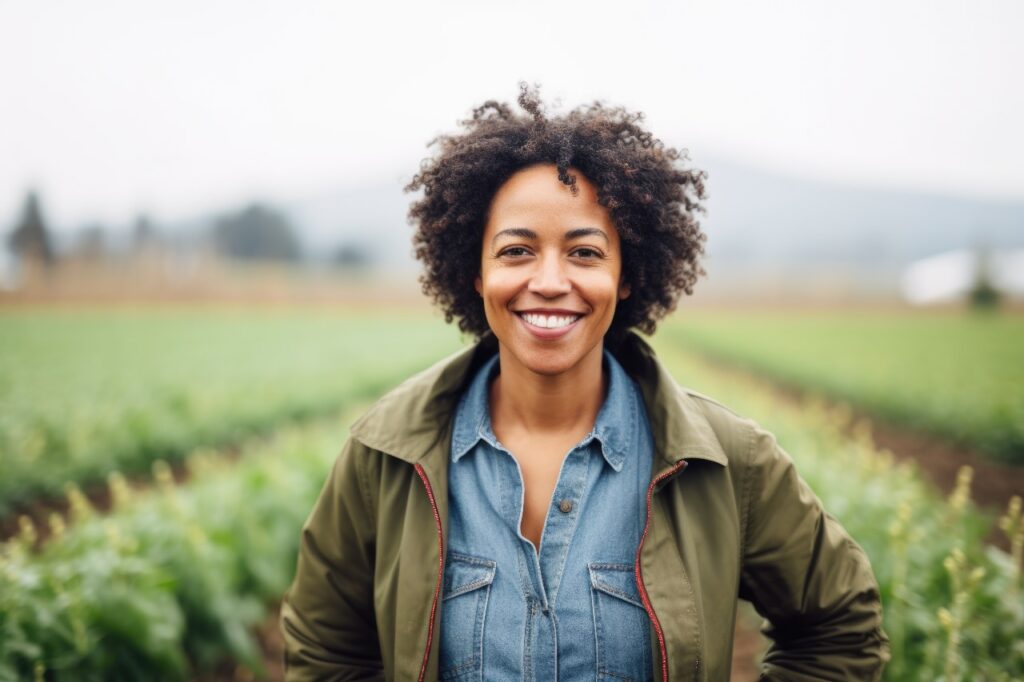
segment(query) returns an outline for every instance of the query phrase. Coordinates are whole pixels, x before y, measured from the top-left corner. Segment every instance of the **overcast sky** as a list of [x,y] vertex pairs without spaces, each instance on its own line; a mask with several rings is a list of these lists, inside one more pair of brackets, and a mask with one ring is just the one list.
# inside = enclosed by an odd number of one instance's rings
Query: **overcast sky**
[[212,0],[167,2],[0,0],[0,228],[12,224],[28,187],[39,187],[50,222],[67,229],[92,220],[122,226],[138,211],[151,212],[159,223],[223,208],[257,195],[282,200],[323,193],[344,185],[390,181],[413,174],[430,138],[448,130],[486,98],[514,101],[518,79],[541,83],[544,99],[560,98],[564,108],[597,98],[646,112],[648,127],[668,144],[689,148],[695,164],[708,154],[796,175],[867,185],[931,190],[962,195],[1024,199],[1024,1],[958,0],[739,2],[552,2],[532,1],[385,2]]

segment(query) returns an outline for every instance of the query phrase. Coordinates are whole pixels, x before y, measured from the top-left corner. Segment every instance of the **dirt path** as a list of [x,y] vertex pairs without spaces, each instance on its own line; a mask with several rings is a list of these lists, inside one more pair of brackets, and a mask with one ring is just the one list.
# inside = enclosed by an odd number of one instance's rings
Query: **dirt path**
[[[975,503],[994,512],[1003,512],[1012,495],[1024,495],[1024,468],[1000,464],[971,449],[935,435],[881,419],[863,410],[850,406],[853,416],[846,429],[846,435],[853,436],[858,423],[865,419],[871,424],[872,436],[877,447],[887,449],[898,459],[914,461],[926,477],[945,495],[952,491],[959,469],[967,464],[973,468],[972,497]],[[758,675],[757,660],[765,649],[766,641],[757,630],[758,619],[751,609],[743,604],[738,613],[734,638],[732,682],[756,682]],[[765,387],[781,400],[797,405],[804,403],[815,392],[790,385],[780,384],[764,376],[723,361],[700,357],[719,372]],[[283,680],[283,641],[278,626],[278,607],[276,606],[256,631],[263,653],[263,663],[269,680]],[[65,516],[67,509],[67,500],[59,498],[51,500],[41,500],[21,510],[36,522],[42,540],[48,532],[48,524],[43,522],[53,510]],[[212,682],[251,680],[255,678],[247,670],[229,663],[202,680]],[[89,501],[103,512],[111,506],[107,486],[99,485],[86,490]],[[17,514],[0,520],[0,540],[17,532]],[[187,476],[187,470],[180,462],[172,466],[176,480],[181,483]],[[143,475],[132,480],[133,487],[144,488],[151,484],[150,477]],[[989,541],[1005,548],[1006,538],[994,531]],[[229,457],[237,457],[237,447],[227,448]]]
[[734,635],[731,682],[757,682],[759,674],[758,663],[767,646],[768,641],[758,630],[760,619],[750,604],[741,603],[737,611],[736,626]]
[[[19,533],[20,520],[24,517],[29,519],[35,527],[37,538],[36,546],[42,545],[51,535],[50,522],[51,515],[57,514],[66,524],[70,525],[70,503],[66,495],[58,497],[41,497],[24,504],[16,505],[12,512],[0,518],[0,543]],[[110,487],[107,483],[91,482],[81,485],[82,492],[91,507],[101,515],[111,512],[113,500]],[[133,492],[141,494],[153,489],[154,485],[153,475],[147,471],[125,476],[126,482]],[[243,447],[247,447],[260,436],[250,436],[245,442],[226,445],[217,448],[217,457],[229,461],[236,461],[241,455]],[[189,471],[185,460],[166,461],[176,485],[185,484],[189,478]]]
[[[859,422],[866,421],[870,423],[873,440],[878,448],[890,450],[897,460],[913,460],[926,478],[932,482],[941,493],[948,495],[954,488],[958,471],[966,464],[974,470],[971,492],[974,503],[993,512],[1003,512],[1013,494],[1024,496],[1024,467],[1001,464],[969,447],[955,443],[946,438],[885,419],[845,402],[853,415],[844,432],[848,436],[853,436]],[[813,395],[822,399],[822,394],[796,386],[779,383],[762,375],[727,362],[701,355],[701,360],[724,374],[730,374],[743,381],[751,381],[771,391],[781,400],[793,405],[802,405]],[[824,397],[826,403],[835,406],[841,402]]]

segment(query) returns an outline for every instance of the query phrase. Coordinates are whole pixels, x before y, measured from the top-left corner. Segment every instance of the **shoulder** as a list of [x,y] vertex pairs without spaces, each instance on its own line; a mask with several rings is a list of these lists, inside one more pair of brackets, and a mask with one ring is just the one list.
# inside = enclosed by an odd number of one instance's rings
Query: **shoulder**
[[739,413],[716,398],[689,387],[677,384],[677,388],[691,403],[695,405],[714,427],[716,427],[716,431],[733,429],[748,430],[756,428],[757,424],[754,420]]
[[656,443],[670,462],[681,454],[685,459],[703,459],[725,466],[742,465],[750,460],[751,446],[760,427],[751,419],[739,413],[719,400],[678,381],[648,343],[637,334],[628,334],[615,350],[617,359],[640,386]]
[[409,461],[416,461],[444,432],[451,420],[459,398],[467,383],[474,373],[497,348],[486,338],[474,345],[462,349],[438,361],[429,367],[413,375],[382,395],[351,427],[351,436],[368,448],[390,454]]
[[678,389],[686,401],[693,405],[703,416],[732,466],[737,465],[743,470],[756,469],[791,463],[790,457],[780,446],[775,434],[755,419],[740,413],[714,397],[685,386],[679,386]]

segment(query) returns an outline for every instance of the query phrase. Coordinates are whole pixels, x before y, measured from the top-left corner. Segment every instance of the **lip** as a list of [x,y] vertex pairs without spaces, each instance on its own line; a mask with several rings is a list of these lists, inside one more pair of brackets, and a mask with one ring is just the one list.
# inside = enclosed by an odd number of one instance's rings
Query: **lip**
[[[567,334],[578,325],[585,315],[575,311],[570,311],[547,309],[534,309],[532,310],[515,311],[515,316],[525,328],[529,332],[538,339],[547,340],[552,340],[560,338]],[[528,313],[556,315],[578,315],[577,319],[570,324],[564,327],[555,329],[539,327],[527,322],[523,315],[524,313]]]
[[585,313],[579,311],[566,309],[540,308],[536,308],[534,309],[526,309],[514,310],[513,312],[520,315],[526,313],[537,314],[560,315],[566,316],[573,315],[581,316]]

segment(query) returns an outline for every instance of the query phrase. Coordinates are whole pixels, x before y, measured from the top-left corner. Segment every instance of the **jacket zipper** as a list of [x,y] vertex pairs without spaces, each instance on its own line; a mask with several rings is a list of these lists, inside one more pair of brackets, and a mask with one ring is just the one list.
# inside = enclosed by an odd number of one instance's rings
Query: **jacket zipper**
[[658,641],[661,659],[662,682],[669,681],[667,655],[663,630],[650,602],[642,577],[641,566],[641,552],[650,527],[652,504],[652,498],[655,486],[662,481],[685,468],[688,463],[684,460],[680,460],[670,469],[664,472],[652,481],[649,485],[646,498],[646,517],[645,524],[637,550],[635,565],[635,578],[644,607],[648,614],[655,631]]
[[[646,499],[646,516],[644,529],[637,550],[635,564],[635,577],[642,601],[656,632],[661,658],[662,681],[668,681],[668,665],[664,634],[650,601],[643,581],[641,567],[641,554],[650,526],[654,487],[659,483],[684,469],[687,465],[686,460],[680,460],[672,468],[658,476],[649,484]],[[437,605],[443,579],[444,563],[443,538],[440,516],[429,480],[421,464],[417,463],[415,469],[424,485],[432,510],[438,535],[439,557],[438,576],[431,605],[426,648],[422,661],[418,682],[424,681],[431,646]]]
[[415,469],[423,483],[432,509],[438,536],[439,556],[439,565],[437,581],[431,605],[426,648],[421,665],[418,682],[423,682],[426,671],[431,647],[434,624],[439,595],[441,590],[444,570],[444,556],[442,526],[440,516],[432,489],[426,473],[421,464],[415,463]]

